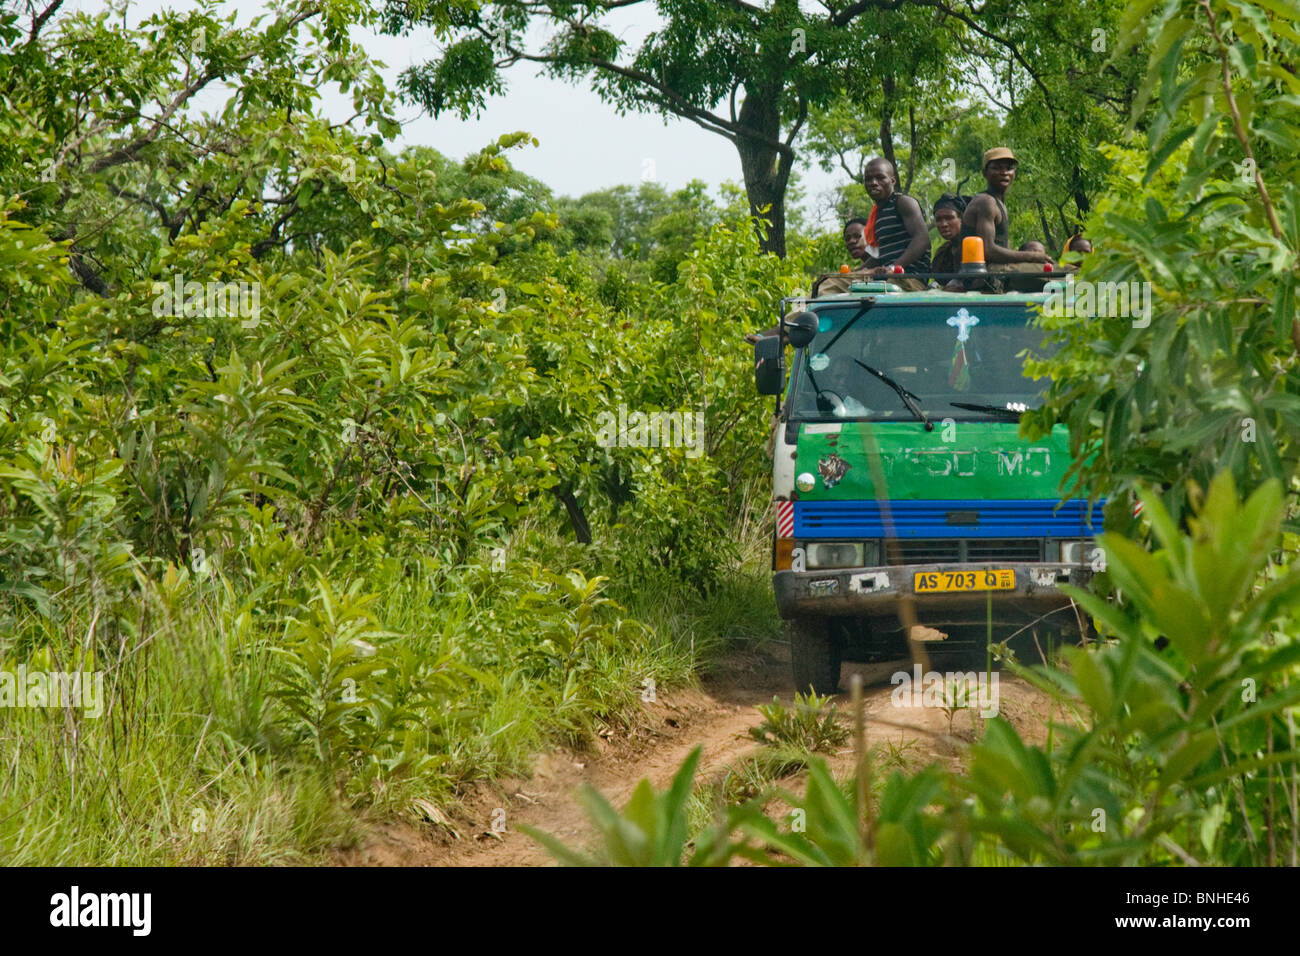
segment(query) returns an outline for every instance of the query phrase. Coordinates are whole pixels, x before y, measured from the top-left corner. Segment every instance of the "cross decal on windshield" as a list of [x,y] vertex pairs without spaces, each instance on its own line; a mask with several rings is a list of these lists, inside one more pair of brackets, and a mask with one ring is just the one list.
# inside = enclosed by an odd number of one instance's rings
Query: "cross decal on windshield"
[[958,329],[957,341],[962,342],[968,341],[970,328],[980,322],[979,318],[970,314],[964,307],[958,310],[957,314],[947,319],[945,323]]

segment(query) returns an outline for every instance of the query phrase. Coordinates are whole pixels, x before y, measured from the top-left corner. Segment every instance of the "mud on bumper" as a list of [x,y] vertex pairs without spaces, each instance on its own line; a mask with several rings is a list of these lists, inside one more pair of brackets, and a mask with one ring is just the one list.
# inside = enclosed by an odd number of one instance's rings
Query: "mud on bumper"
[[[934,564],[808,571],[777,571],[773,578],[779,614],[786,619],[804,615],[880,615],[894,613],[902,597],[915,598],[918,607],[951,610],[984,608],[991,593],[994,603],[1013,602],[1021,607],[1034,607],[1044,611],[1069,605],[1071,600],[1056,587],[1063,583],[1085,588],[1093,576],[1090,569],[1068,564],[999,562],[979,564]],[[946,572],[966,573],[1008,569],[1015,571],[1015,587],[1010,589],[945,592],[916,592],[914,585],[917,573]]]

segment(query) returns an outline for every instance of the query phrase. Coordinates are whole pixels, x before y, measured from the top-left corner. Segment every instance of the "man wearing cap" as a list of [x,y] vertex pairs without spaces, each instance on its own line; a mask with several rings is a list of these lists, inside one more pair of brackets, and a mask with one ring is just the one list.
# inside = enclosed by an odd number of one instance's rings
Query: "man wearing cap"
[[[983,172],[987,185],[986,190],[975,195],[967,206],[962,219],[962,237],[979,236],[983,241],[986,261],[992,271],[1023,271],[1004,267],[1028,263],[1042,264],[1047,261],[1046,252],[1037,250],[1025,251],[1010,248],[1009,233],[1009,218],[1005,202],[1005,196],[1016,177],[1018,163],[1012,151],[1005,147],[995,147],[985,152],[983,158]],[[1001,265],[1004,270],[994,270]]]

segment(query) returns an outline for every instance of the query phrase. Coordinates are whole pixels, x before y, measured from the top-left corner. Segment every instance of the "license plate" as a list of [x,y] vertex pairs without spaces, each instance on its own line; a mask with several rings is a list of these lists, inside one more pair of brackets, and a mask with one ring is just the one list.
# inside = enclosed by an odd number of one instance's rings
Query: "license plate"
[[1013,590],[1015,586],[1015,571],[1010,569],[995,569],[991,570],[926,572],[917,572],[914,576],[914,590],[918,593],[966,592],[998,590]]

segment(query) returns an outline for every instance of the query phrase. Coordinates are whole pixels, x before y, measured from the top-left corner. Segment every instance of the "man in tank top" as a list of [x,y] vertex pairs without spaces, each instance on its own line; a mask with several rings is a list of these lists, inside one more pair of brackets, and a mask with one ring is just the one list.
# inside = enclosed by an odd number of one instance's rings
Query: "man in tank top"
[[987,185],[986,190],[973,196],[963,213],[961,237],[979,236],[983,240],[985,260],[991,271],[997,271],[993,267],[1035,263],[1040,265],[1048,260],[1045,251],[1023,251],[1010,248],[1009,231],[1009,217],[1005,203],[1005,195],[1016,178],[1018,162],[1011,150],[1005,147],[995,147],[985,152],[983,159],[983,172]]
[[[864,186],[875,204],[866,227],[867,243],[878,247],[870,274],[888,278],[896,265],[906,273],[921,273],[930,271],[929,233],[919,203],[911,197],[897,191],[897,174],[892,162],[879,156],[868,163],[864,175]],[[923,287],[918,279],[905,279],[905,286]]]
[[[1025,277],[992,280],[988,288],[1001,292],[1005,285],[1020,291],[1036,291],[1043,281],[1043,264],[1049,260],[1044,250],[1023,250],[1010,248],[1009,231],[1009,216],[1005,202],[1006,193],[1016,178],[1018,163],[1012,151],[1005,147],[994,147],[983,154],[983,172],[987,185],[986,190],[972,197],[963,214],[961,239],[977,236],[981,239],[988,273],[1025,273]],[[944,287],[951,290],[970,288],[970,282],[957,279],[950,282]]]

